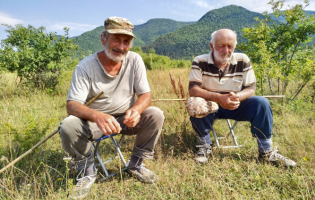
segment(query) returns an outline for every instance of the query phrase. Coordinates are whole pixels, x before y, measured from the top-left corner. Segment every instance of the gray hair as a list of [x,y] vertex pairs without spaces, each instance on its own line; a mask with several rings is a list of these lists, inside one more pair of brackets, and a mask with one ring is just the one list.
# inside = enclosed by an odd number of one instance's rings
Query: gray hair
[[[105,30],[103,30],[100,36],[101,36],[101,40],[104,40],[106,42],[107,39],[110,33],[109,33]],[[135,38],[132,38],[130,45],[130,48],[134,47],[133,46],[134,40],[133,39]]]
[[[217,32],[220,30],[216,30],[218,31],[214,31],[211,35],[211,37],[210,44],[211,42],[214,46],[216,35],[217,37]],[[226,29],[229,30],[233,33],[235,34],[235,42],[234,49],[236,47],[237,43],[237,33],[234,31],[230,29]]]

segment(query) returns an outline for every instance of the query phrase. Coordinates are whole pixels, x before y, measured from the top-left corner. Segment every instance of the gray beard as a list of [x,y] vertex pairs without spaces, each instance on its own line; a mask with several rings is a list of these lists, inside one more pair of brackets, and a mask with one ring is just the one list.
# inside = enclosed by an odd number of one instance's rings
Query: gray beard
[[213,53],[214,59],[218,62],[222,64],[225,64],[231,59],[232,55],[233,52],[232,52],[230,57],[228,58],[226,58],[222,59],[215,50]]
[[124,59],[126,54],[124,54],[124,55],[120,57],[116,57],[112,54],[112,50],[110,49],[109,48],[107,42],[106,42],[104,46],[104,49],[107,56],[109,58],[115,62],[117,63],[123,60]]

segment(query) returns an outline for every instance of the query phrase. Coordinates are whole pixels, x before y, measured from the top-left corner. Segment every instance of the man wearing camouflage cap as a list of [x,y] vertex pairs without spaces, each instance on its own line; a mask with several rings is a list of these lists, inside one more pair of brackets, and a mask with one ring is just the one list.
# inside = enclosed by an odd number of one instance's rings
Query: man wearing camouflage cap
[[[67,111],[70,116],[65,119],[61,124],[59,130],[63,148],[72,158],[72,163],[75,169],[80,171],[82,176],[70,194],[70,198],[82,198],[88,194],[90,186],[96,181],[97,171],[94,165],[94,156],[91,150],[90,142],[102,137],[104,135],[109,135],[115,133],[119,133],[127,135],[136,135],[134,146],[128,167],[128,171],[133,174],[143,182],[152,183],[156,181],[158,177],[154,172],[146,168],[143,163],[143,159],[153,159],[154,152],[154,148],[160,135],[164,119],[163,111],[156,107],[150,107],[151,97],[151,93],[146,74],[145,66],[143,60],[137,53],[128,51],[131,47],[133,38],[136,38],[132,32],[134,26],[130,21],[124,18],[114,17],[109,17],[104,23],[105,29],[101,35],[101,42],[104,46],[104,50],[98,52],[82,60],[76,67],[73,73],[67,100]],[[105,93],[88,106],[83,105],[102,91]]]

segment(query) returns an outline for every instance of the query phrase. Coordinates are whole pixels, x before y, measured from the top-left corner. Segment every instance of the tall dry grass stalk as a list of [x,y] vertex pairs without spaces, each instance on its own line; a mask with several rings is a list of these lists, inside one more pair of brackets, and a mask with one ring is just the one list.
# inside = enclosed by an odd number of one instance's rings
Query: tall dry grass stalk
[[176,85],[175,79],[173,78],[171,73],[169,73],[171,83],[173,90],[177,97],[178,96],[179,98],[179,96]]
[[181,77],[179,77],[179,82],[178,83],[180,90],[181,98],[184,99],[186,98],[185,91],[183,84],[181,80]]

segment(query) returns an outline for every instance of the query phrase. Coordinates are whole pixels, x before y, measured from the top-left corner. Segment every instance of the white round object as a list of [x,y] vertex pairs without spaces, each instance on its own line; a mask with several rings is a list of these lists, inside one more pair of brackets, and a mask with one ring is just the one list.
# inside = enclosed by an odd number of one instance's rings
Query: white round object
[[212,101],[206,100],[200,97],[190,97],[186,102],[186,107],[188,112],[190,116],[197,118],[202,118],[208,115],[208,114],[216,112],[219,108],[218,104],[217,103]]

